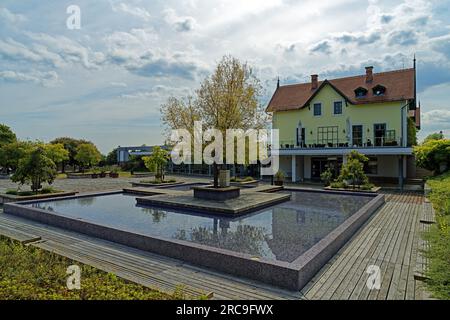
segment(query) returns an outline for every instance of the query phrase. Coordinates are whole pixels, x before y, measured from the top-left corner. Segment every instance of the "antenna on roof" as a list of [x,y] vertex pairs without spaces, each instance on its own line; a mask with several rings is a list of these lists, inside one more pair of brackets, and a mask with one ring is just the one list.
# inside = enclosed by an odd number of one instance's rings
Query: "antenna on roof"
[[[416,68],[416,56],[414,52],[413,64],[414,72],[414,102],[415,106],[413,107],[416,107],[417,95],[417,85]],[[419,102],[419,109],[420,107],[420,100]]]

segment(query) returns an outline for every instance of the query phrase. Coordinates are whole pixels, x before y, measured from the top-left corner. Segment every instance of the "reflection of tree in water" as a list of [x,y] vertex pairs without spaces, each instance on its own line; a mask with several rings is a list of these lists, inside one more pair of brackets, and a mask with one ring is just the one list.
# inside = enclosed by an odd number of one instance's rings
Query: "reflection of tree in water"
[[217,230],[217,219],[214,219],[214,226],[212,229],[207,227],[197,227],[190,230],[190,234],[184,230],[180,230],[173,236],[177,239],[182,240],[186,240],[205,245],[217,247],[230,250],[259,256],[263,256],[263,250],[262,245],[266,236],[265,228],[261,227],[246,225],[238,225],[235,231],[229,231],[229,225],[226,221],[224,224],[221,220],[220,227],[220,231]]
[[166,216],[166,212],[163,210],[156,209],[152,208],[143,208],[143,207],[141,208],[144,213],[151,214],[153,219],[153,222],[158,223],[162,221]]
[[82,197],[77,199],[77,204],[81,206],[90,206],[96,201],[95,197]]

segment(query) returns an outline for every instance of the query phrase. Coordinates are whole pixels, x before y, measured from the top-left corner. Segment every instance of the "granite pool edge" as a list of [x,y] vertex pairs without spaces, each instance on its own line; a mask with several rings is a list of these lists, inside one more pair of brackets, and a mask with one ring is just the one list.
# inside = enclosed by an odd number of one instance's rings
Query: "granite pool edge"
[[[24,206],[25,203],[12,203],[4,205],[4,213],[9,214],[36,221],[46,224],[110,241],[142,250],[181,260],[185,262],[234,275],[248,278],[286,289],[296,291],[301,290],[320,269],[357,231],[384,202],[384,195],[378,195],[311,248],[291,263],[287,262],[253,257],[251,255],[175,239],[169,239],[121,230],[74,218],[66,217],[59,214],[41,209]],[[68,197],[72,199],[89,196],[119,193],[118,191],[107,192]],[[29,204],[42,201],[28,201]]]

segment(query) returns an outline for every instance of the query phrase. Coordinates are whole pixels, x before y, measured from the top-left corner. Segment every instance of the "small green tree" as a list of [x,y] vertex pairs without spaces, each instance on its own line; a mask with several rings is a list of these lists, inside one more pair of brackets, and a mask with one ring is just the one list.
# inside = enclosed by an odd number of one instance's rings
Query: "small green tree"
[[155,172],[155,178],[156,180],[160,180],[163,182],[165,177],[164,174],[164,169],[166,165],[169,160],[169,153],[165,150],[158,146],[157,146],[152,149],[152,153],[150,156],[146,156],[142,158],[146,167],[149,171]]
[[7,172],[10,168],[14,172],[17,168],[21,159],[25,157],[26,154],[30,152],[35,145],[35,143],[28,141],[16,141],[3,145],[0,149],[0,166]]
[[332,180],[334,175],[332,170],[330,169],[332,168],[326,168],[328,169],[323,172],[322,172],[320,176],[322,181],[323,183],[324,181],[325,186],[329,186]]
[[432,171],[436,174],[438,174],[450,167],[450,139],[430,139],[414,148],[414,153],[416,160],[416,164],[420,167]]
[[65,168],[67,164],[73,167],[74,172],[75,170],[75,166],[79,165],[79,164],[75,158],[77,153],[77,149],[79,145],[87,143],[93,144],[92,142],[81,139],[77,139],[68,137],[60,137],[55,139],[50,142],[52,144],[63,144],[65,149],[69,152],[69,159],[62,162],[62,170],[63,174],[65,172]]
[[82,168],[82,170],[87,167],[91,167],[98,164],[102,158],[101,154],[96,147],[96,146],[91,143],[85,143],[81,144],[77,147],[76,152],[75,160],[79,163]]
[[62,143],[59,143],[55,144],[45,144],[44,146],[45,152],[48,158],[49,158],[57,165],[62,164],[63,166],[64,161],[68,161],[69,159],[69,151],[65,149],[63,144]]
[[354,150],[349,153],[347,160],[347,163],[343,165],[339,176],[337,180],[340,182],[350,181],[354,190],[357,186],[359,187],[362,185],[368,184],[368,179],[364,171],[364,163],[368,161],[368,158],[364,155]]
[[42,183],[46,182],[50,184],[55,180],[57,172],[55,163],[45,155],[45,149],[41,145],[36,147],[22,159],[19,162],[18,168],[12,177],[12,182],[18,182],[21,184],[30,184],[33,192],[37,193],[42,187]]
[[3,124],[0,124],[0,149],[3,145],[8,144],[17,141],[17,139],[15,133],[7,126]]
[[118,148],[114,148],[113,150],[108,153],[105,159],[105,163],[108,165],[113,165],[117,164],[117,152]]

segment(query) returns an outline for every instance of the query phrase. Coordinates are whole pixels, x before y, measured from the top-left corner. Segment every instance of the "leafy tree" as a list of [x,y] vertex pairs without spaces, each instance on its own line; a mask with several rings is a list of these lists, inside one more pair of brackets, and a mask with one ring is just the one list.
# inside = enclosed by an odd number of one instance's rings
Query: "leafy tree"
[[18,141],[17,140],[15,133],[7,126],[3,124],[0,124],[0,149],[3,145],[11,143]]
[[407,145],[409,146],[413,146],[417,145],[417,130],[415,122],[410,118],[408,118],[407,135]]
[[52,144],[63,144],[65,150],[66,149],[69,153],[69,159],[67,160],[63,160],[62,165],[62,171],[64,174],[66,165],[68,165],[72,166],[74,171],[75,171],[75,166],[79,165],[79,164],[76,159],[77,151],[78,146],[82,144],[88,143],[93,145],[93,143],[92,142],[81,139],[77,139],[69,137],[60,137],[55,139],[50,142]]
[[444,139],[444,135],[443,135],[442,131],[438,133],[433,133],[428,135],[424,140],[423,143],[430,142],[428,141],[435,140],[440,140]]
[[53,144],[49,143],[51,144],[45,144],[44,149],[45,147],[45,152],[48,158],[49,158],[57,165],[61,164],[65,161],[69,160],[69,151],[67,151],[62,143]]
[[339,176],[337,180],[340,182],[350,181],[354,189],[357,186],[368,184],[368,179],[364,171],[364,163],[368,161],[368,158],[364,155],[354,150],[349,153],[347,158],[347,162],[343,165]]
[[414,148],[414,153],[416,158],[416,162],[418,166],[428,170],[432,171],[436,174],[440,173],[442,169],[447,170],[450,166],[450,139],[429,139],[417,147]]
[[46,182],[50,184],[55,180],[57,172],[55,163],[47,156],[44,147],[41,145],[37,145],[30,153],[26,154],[24,158],[20,160],[17,170],[12,177],[12,181],[21,183],[22,184],[31,184],[32,191],[36,193],[42,188],[42,183]]
[[19,164],[20,159],[24,158],[27,153],[29,153],[35,144],[35,143],[28,141],[16,141],[3,145],[0,149],[0,166],[5,170],[11,169],[14,172],[17,168]]
[[96,147],[96,146],[91,143],[83,143],[78,146],[76,150],[76,154],[75,159],[82,167],[83,168],[92,166],[98,164],[101,159],[102,159],[102,155],[101,154]]
[[149,171],[155,172],[155,176],[156,180],[159,180],[164,181],[165,176],[164,175],[164,169],[166,165],[169,160],[169,153],[165,150],[158,146],[154,146],[156,147],[153,147],[152,152],[150,156],[146,156],[142,158],[146,167]]
[[[225,140],[227,129],[239,128],[244,130],[253,129],[259,129],[265,126],[267,118],[262,106],[258,101],[261,94],[261,87],[260,82],[248,65],[231,56],[224,56],[217,66],[213,74],[205,79],[197,91],[195,97],[188,97],[185,102],[172,97],[161,108],[163,122],[169,129],[186,129],[192,133],[194,121],[202,121],[205,128],[212,128],[220,130]],[[218,165],[214,162],[214,186],[218,188]]]
[[117,164],[117,148],[114,148],[113,150],[108,153],[105,159],[105,163],[108,165],[112,165]]

